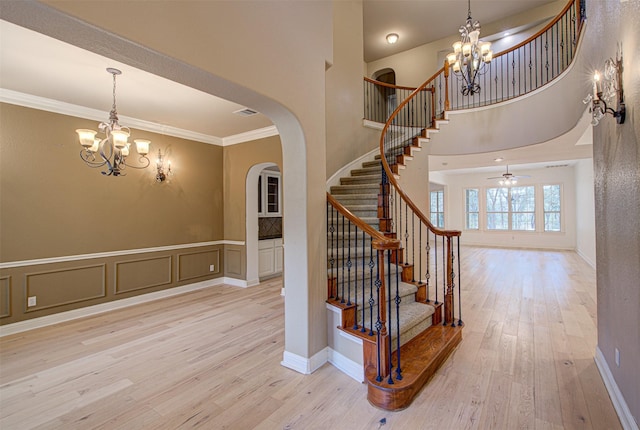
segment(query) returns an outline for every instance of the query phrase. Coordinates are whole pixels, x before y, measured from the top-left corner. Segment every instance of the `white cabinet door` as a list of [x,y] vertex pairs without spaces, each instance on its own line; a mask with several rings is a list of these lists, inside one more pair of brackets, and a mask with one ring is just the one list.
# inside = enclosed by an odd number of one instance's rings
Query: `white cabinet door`
[[274,273],[275,269],[275,265],[274,252],[272,247],[265,249],[259,249],[259,277],[266,276]]
[[275,259],[275,273],[279,273],[283,271],[283,248],[281,244],[280,246],[276,246],[274,249]]

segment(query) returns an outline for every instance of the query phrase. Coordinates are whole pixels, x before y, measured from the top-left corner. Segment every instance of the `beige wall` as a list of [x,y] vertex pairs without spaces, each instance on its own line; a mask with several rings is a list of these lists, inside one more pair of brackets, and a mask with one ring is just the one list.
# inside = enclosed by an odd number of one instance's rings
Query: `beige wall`
[[326,173],[327,179],[341,168],[359,157],[379,146],[380,131],[363,128],[363,79],[365,65],[363,58],[363,31],[362,0],[354,1],[334,1],[334,45],[333,66],[327,71],[326,96],[327,140]]
[[[224,147],[223,151],[224,167],[224,239],[229,240],[240,241],[245,240],[246,200],[246,180],[249,169],[256,164],[267,162],[272,162],[277,164],[282,173],[282,150],[279,135],[253,141]],[[287,173],[283,171],[283,177]]]
[[[585,70],[585,75],[591,76],[595,67],[602,71],[606,59],[616,55],[616,46],[621,45],[624,65],[623,78],[627,115],[625,124],[619,125],[609,114],[593,130],[596,242],[598,337],[598,345],[636,423],[640,423],[640,373],[637,368],[640,360],[640,123],[638,116],[640,109],[640,40],[637,29],[640,25],[640,2],[598,1],[587,1],[587,30],[585,42],[592,68]],[[615,348],[620,350],[620,366],[615,365]],[[585,82],[584,94],[590,90],[590,82]]]
[[2,228],[0,250],[0,261],[4,262],[210,241],[223,239],[222,147],[132,129],[132,137],[148,138],[152,141],[150,159],[155,160],[154,154],[159,147],[171,158],[173,174],[166,183],[156,183],[154,165],[144,170],[128,169],[125,177],[104,177],[99,170],[87,167],[79,158],[80,149],[75,128],[97,128],[95,121],[6,104],[0,104],[0,115],[2,120],[0,154],[0,217]]
[[[164,183],[156,183],[154,164],[143,170],[128,169],[126,177],[104,177],[99,170],[87,167],[79,158],[80,147],[74,130],[78,128],[97,128],[94,121],[2,103],[0,107],[0,262],[4,266],[0,273],[0,324],[6,324],[219,277],[223,274],[223,245],[204,245],[136,254],[126,251],[223,240],[223,151],[221,147],[132,129],[132,136],[151,139],[151,155],[160,148],[172,162],[173,175]],[[60,257],[64,260],[32,265],[28,260]],[[118,252],[118,254],[84,259],[78,255]],[[37,304],[28,308],[26,299],[34,295]]]

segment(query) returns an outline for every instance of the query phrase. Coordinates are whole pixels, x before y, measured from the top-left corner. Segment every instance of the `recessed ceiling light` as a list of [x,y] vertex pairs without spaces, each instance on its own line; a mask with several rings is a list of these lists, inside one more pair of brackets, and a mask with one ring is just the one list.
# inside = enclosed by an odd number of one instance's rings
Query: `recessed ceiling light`
[[500,162],[504,160],[504,158],[502,157],[498,157],[493,160],[496,162]]
[[386,36],[386,39],[389,44],[394,44],[398,41],[399,37],[399,35],[395,33],[391,33]]

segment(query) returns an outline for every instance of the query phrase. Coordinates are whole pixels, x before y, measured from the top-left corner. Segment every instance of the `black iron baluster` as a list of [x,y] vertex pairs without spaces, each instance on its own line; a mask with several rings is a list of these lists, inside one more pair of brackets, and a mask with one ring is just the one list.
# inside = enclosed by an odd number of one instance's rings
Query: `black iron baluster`
[[431,248],[429,240],[429,231],[427,228],[427,233],[426,248],[425,246],[426,252],[426,272],[425,276],[426,288],[426,303],[430,303],[430,276],[431,278],[430,271],[430,250]]
[[[361,279],[362,301],[362,331],[364,331],[365,317],[364,313],[365,309],[365,296],[366,292],[365,283],[365,260],[366,256],[365,251],[365,243],[366,237],[365,232],[363,229],[361,238],[362,244],[362,266]],[[358,328],[358,318],[356,318],[354,322],[354,330]],[[357,286],[356,288],[356,310],[357,308]],[[357,316],[357,309],[356,311],[356,316]],[[356,282],[356,286],[358,285]],[[357,238],[357,232],[356,235]]]
[[[450,246],[451,250],[451,253],[450,257],[452,262],[451,267],[451,297],[452,295],[451,304],[452,307],[451,312],[451,327],[455,327],[455,282],[456,274],[454,269],[455,257],[453,246]],[[452,240],[454,239],[449,239]]]
[[438,247],[437,236],[434,232],[434,257],[435,269],[434,267],[435,275],[434,289],[435,291],[435,302],[433,302],[437,305],[439,304],[438,297]]
[[342,262],[341,266],[342,270],[341,269],[342,277],[341,286],[340,303],[345,303],[345,275],[344,270],[345,272],[345,219],[344,215],[341,215],[342,219],[342,257],[341,262]]
[[[445,236],[442,236],[442,283],[443,295],[442,293],[443,301],[446,307],[447,280],[448,276],[447,271],[446,257],[447,259],[447,248],[445,244]],[[446,325],[446,316],[443,320],[443,325]],[[445,310],[445,317],[446,315],[446,308]]]
[[412,231],[411,235],[412,239],[412,282],[415,283],[415,212],[412,211]]
[[[380,383],[383,379],[381,373],[381,331],[383,326],[380,319],[380,314],[381,313],[377,312],[377,318],[375,326],[377,335],[377,372],[376,381]],[[375,283],[376,285],[377,297],[380,298],[380,293],[379,293],[381,286],[380,274],[379,269],[376,274],[376,279]],[[380,253],[376,252],[376,267],[380,268],[379,267],[380,262],[379,259],[379,254]]]
[[350,306],[352,305],[351,300],[351,269],[352,265],[351,256],[351,227],[352,223],[349,219],[348,228],[348,239],[347,264],[346,262],[347,268],[347,281],[348,285],[347,290],[347,305]]
[[396,353],[397,360],[396,373],[396,380],[402,380],[401,357],[400,345],[401,341],[400,336],[400,308],[401,298],[399,294],[399,273],[396,269],[396,293],[395,297],[396,309],[396,330],[397,334],[396,338],[397,342],[396,341],[397,346]]
[[391,269],[392,251],[390,250],[386,250],[388,256],[387,261],[387,286],[388,312],[387,319],[389,348],[388,349],[388,366],[387,370],[388,374],[388,378],[387,383],[391,385],[395,383],[394,382],[392,376],[392,333],[393,333],[391,321],[392,316],[391,285]]
[[459,315],[458,326],[462,326],[463,322],[462,323],[461,312],[462,305],[461,296],[461,284],[460,251],[460,236],[458,236],[457,239],[458,269],[458,307]]
[[[373,305],[375,304],[375,300],[373,296],[373,285],[374,281],[373,270],[376,265],[373,260],[373,244],[371,240],[370,242],[369,248],[370,252],[370,258],[369,262],[370,274],[370,291],[369,304],[370,322],[369,327],[370,329],[369,336],[373,336]],[[365,320],[365,316],[363,312],[363,333],[365,330],[364,324]]]
[[334,214],[336,211],[328,201],[327,205],[328,207],[327,209],[328,213],[327,217],[329,223],[329,217],[330,215],[331,223],[328,229],[331,235],[330,238],[330,273],[332,278],[331,283],[331,287],[330,298],[334,300],[337,296],[337,273],[334,272],[335,267],[334,248],[338,244],[334,242],[334,233],[335,229],[334,224]]

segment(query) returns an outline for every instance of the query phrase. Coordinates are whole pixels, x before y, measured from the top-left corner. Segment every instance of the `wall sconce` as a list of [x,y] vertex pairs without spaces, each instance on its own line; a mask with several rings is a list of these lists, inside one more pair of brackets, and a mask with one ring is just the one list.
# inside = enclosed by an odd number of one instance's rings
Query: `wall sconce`
[[[622,72],[623,68],[622,61],[622,56],[616,55],[616,60],[609,58],[605,63],[604,73],[602,75],[596,70],[593,80],[593,94],[589,94],[583,99],[583,103],[587,104],[591,103],[590,110],[592,117],[591,126],[597,126],[602,118],[608,113],[612,115],[616,120],[618,124],[624,124],[626,113],[622,83]],[[607,102],[611,104],[616,103],[616,110],[608,106]]]
[[167,176],[171,174],[171,161],[167,159],[166,163],[167,169],[165,173],[165,162],[162,154],[160,148],[158,151],[158,157],[156,161],[157,174],[155,178],[157,182],[161,183],[167,179]]

